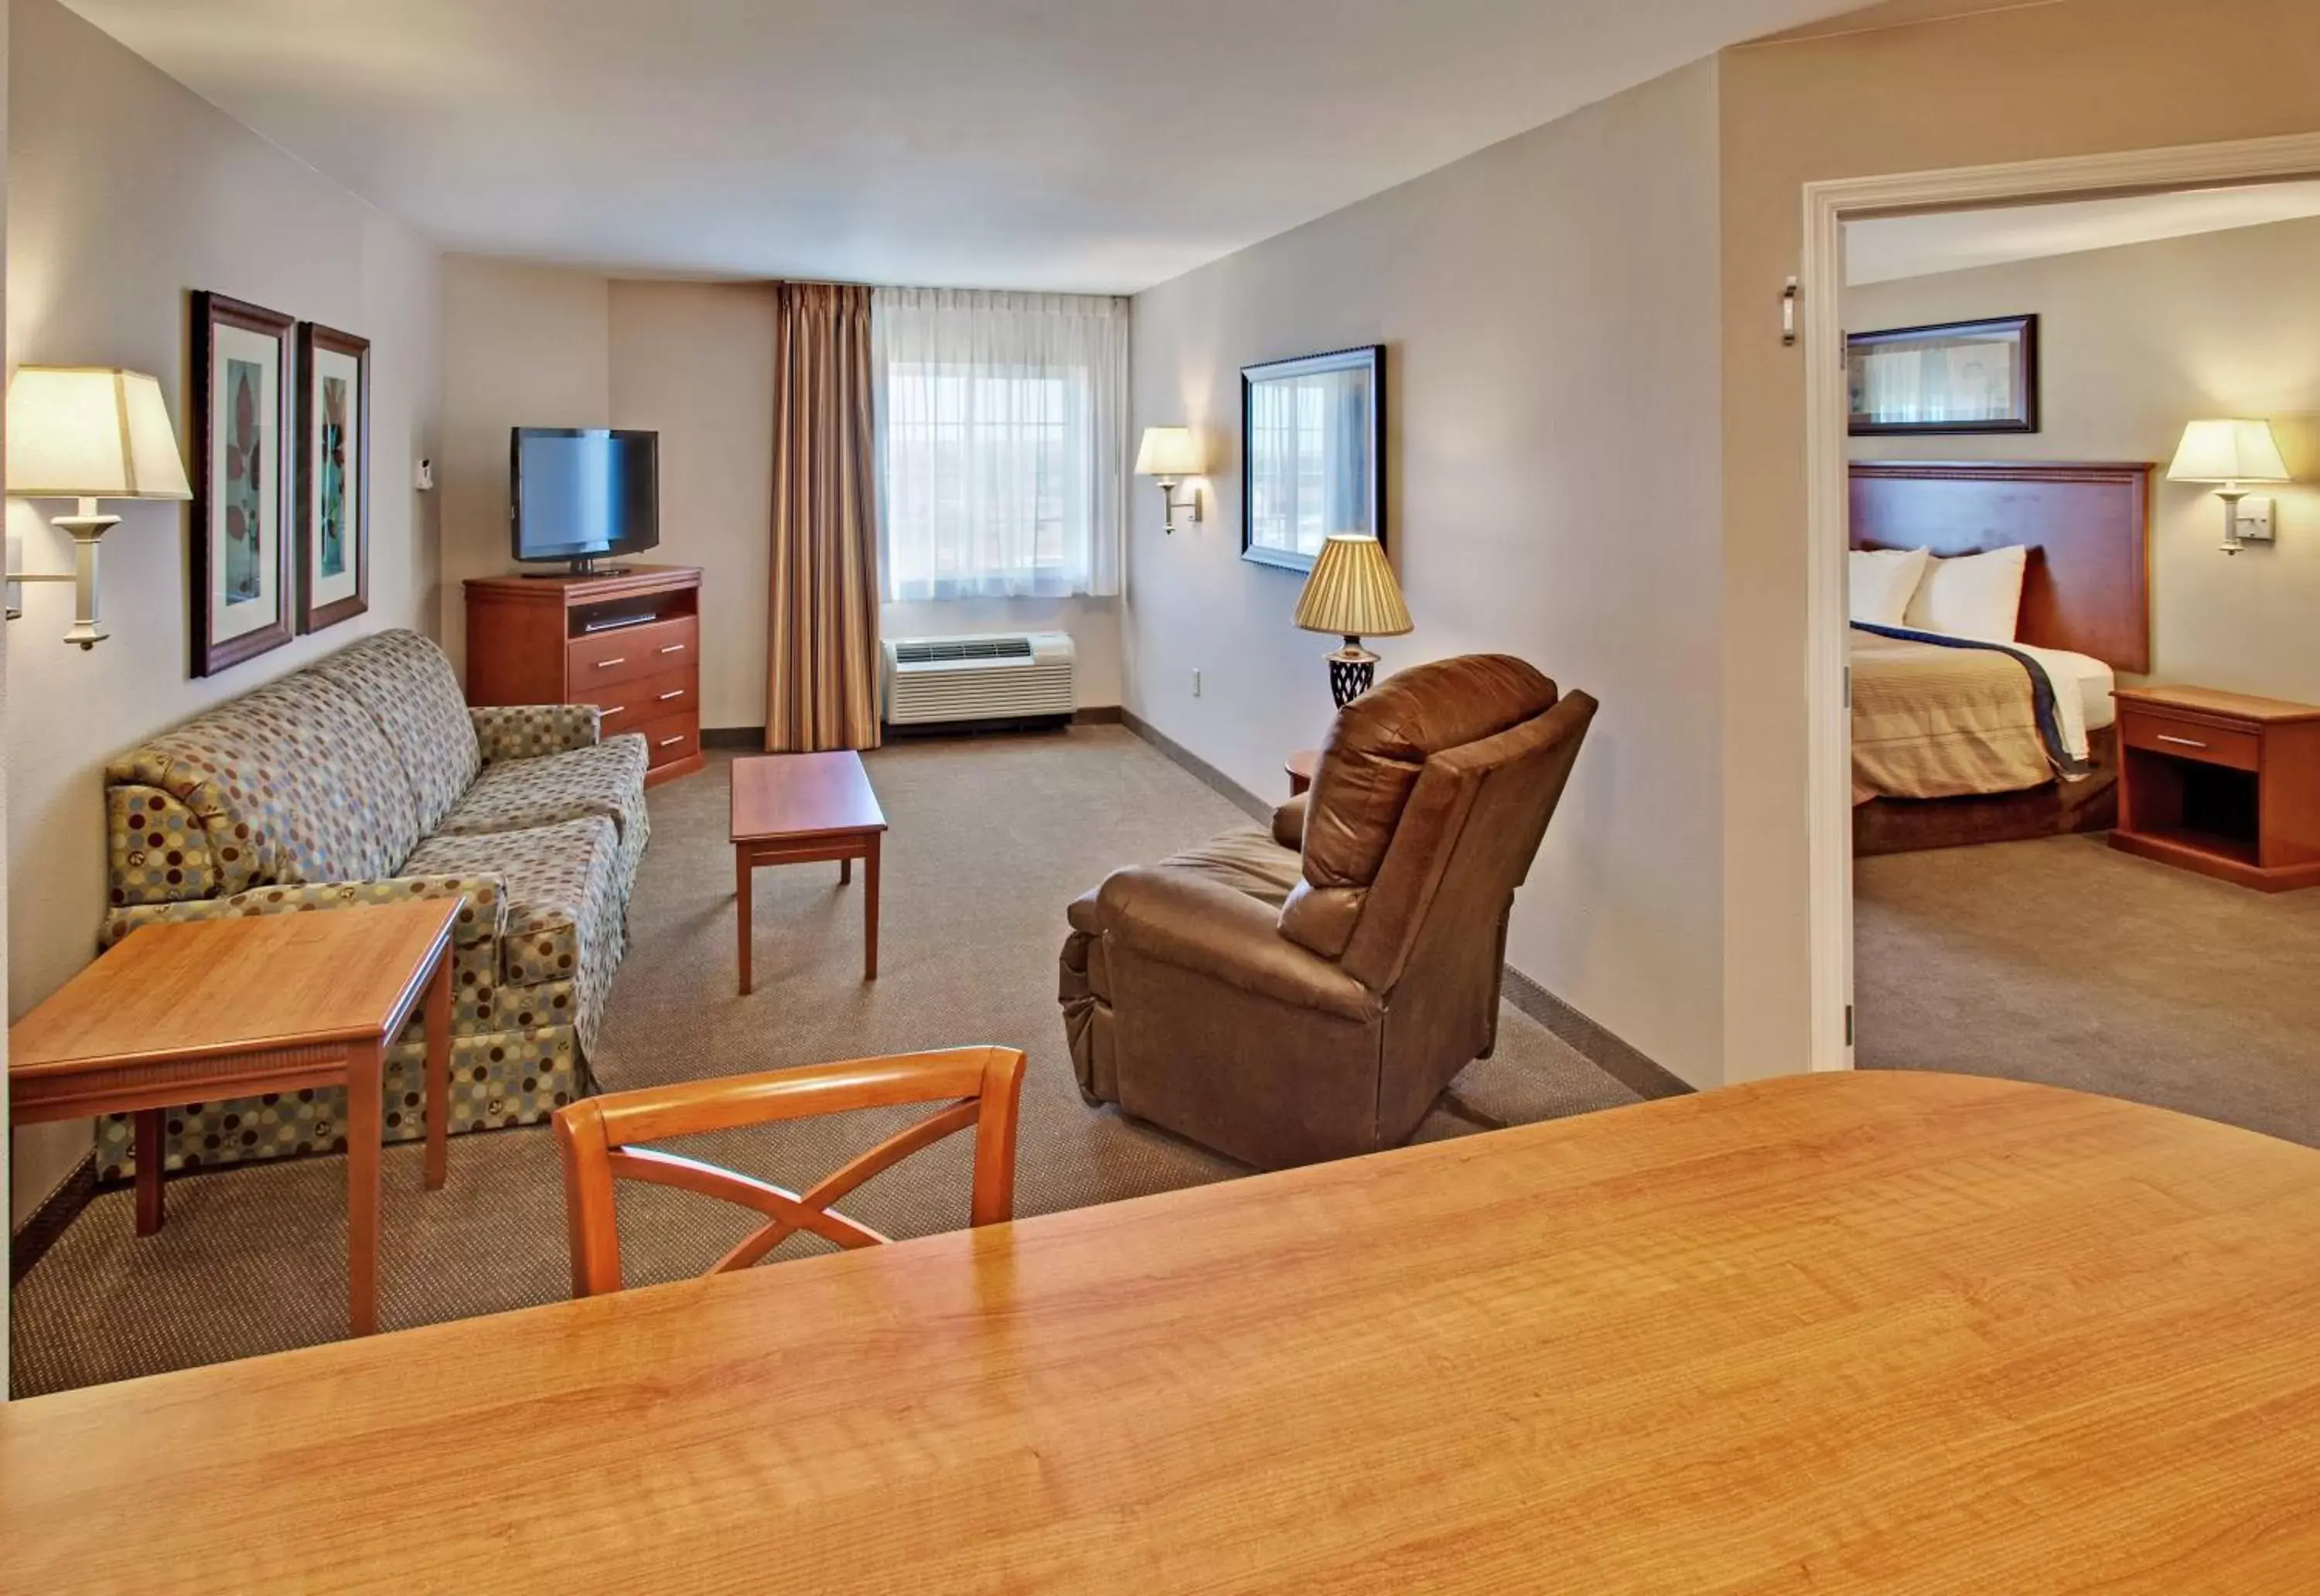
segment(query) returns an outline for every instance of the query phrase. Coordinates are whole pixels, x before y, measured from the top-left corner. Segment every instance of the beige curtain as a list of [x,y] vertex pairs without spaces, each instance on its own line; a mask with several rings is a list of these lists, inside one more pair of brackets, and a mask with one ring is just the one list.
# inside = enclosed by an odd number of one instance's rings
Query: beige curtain
[[776,357],[766,748],[771,752],[874,748],[879,744],[879,625],[870,297],[867,288],[819,284],[784,284],[780,287]]

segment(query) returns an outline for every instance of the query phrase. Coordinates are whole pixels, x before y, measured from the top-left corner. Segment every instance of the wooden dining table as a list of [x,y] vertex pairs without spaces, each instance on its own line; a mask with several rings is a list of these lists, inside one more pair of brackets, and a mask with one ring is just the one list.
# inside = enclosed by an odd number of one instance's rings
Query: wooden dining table
[[22,1401],[0,1409],[0,1588],[9,1591],[2292,1591],[2320,1582],[2320,1153],[2165,1111],[2030,1085],[1927,1074],[1795,1077],[1002,1225]]

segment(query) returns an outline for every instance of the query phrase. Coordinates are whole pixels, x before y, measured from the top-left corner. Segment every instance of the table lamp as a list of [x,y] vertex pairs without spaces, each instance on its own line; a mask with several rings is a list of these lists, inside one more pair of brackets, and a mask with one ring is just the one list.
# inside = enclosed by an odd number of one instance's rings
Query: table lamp
[[1295,614],[1295,624],[1303,630],[1342,636],[1346,646],[1328,657],[1331,686],[1337,706],[1341,710],[1373,686],[1378,657],[1361,647],[1362,637],[1403,635],[1414,629],[1391,567],[1378,540],[1364,534],[1329,535],[1310,576]]
[[74,582],[77,594],[76,622],[64,639],[86,650],[109,635],[97,620],[98,542],[121,517],[97,513],[99,498],[187,501],[191,492],[159,385],[151,375],[115,368],[24,366],[11,379],[6,396],[5,488],[10,497],[75,499],[76,512],[52,517],[52,523],[73,537],[77,567],[74,574],[8,572],[10,619],[21,614],[12,586],[17,582]]
[[2268,422],[2258,419],[2198,420],[2189,423],[2167,477],[2171,481],[2215,484],[2225,512],[2225,531],[2221,549],[2234,556],[2247,547],[2240,533],[2240,502],[2245,495],[2247,484],[2282,484],[2292,481]]

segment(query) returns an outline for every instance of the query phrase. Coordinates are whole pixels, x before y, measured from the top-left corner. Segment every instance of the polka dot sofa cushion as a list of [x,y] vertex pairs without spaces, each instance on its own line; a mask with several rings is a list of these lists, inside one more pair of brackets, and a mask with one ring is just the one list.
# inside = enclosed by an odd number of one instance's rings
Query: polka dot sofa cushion
[[470,836],[439,835],[425,841],[404,863],[403,871],[414,876],[495,876],[505,884],[506,915],[500,941],[502,986],[526,986],[566,980],[575,981],[584,1050],[593,1049],[612,941],[617,938],[621,897],[616,890],[618,835],[610,820],[592,817],[523,830]]
[[401,763],[406,784],[413,792],[421,832],[435,830],[476,779],[483,763],[478,739],[458,679],[441,648],[414,631],[398,630],[378,633],[330,657],[313,668],[360,703],[385,733]]
[[[360,880],[386,875],[422,834],[415,797],[387,734],[358,701],[318,674],[301,671],[150,739],[108,766],[108,821],[114,832],[113,899],[116,904],[204,895],[204,889],[233,893],[261,885]],[[152,873],[155,832],[187,862],[182,882],[157,881]],[[167,821],[137,830],[138,820]]]
[[465,835],[517,830],[588,817],[610,818],[623,836],[646,823],[643,782],[649,760],[645,738],[634,733],[613,737],[595,746],[488,765],[436,829],[440,834]]

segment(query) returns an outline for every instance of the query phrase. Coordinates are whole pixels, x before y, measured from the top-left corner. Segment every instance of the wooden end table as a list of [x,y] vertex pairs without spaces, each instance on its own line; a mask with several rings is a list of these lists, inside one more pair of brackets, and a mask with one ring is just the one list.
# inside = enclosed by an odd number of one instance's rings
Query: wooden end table
[[853,859],[865,863],[865,980],[877,977],[881,839],[888,825],[856,751],[767,755],[736,758],[731,766],[730,838],[735,851],[739,993],[752,993],[753,870],[761,866],[837,861],[840,866],[840,884],[850,882]]
[[1283,770],[1288,779],[1291,796],[1294,798],[1309,792],[1321,757],[1320,749],[1306,748],[1293,752],[1284,763]]
[[2118,823],[2110,843],[2119,850],[2257,890],[2278,893],[2320,886],[2320,706],[2180,685],[2117,689],[2121,749]]
[[135,1114],[136,1234],[151,1235],[163,1226],[164,1110],[190,1103],[339,1084],[347,1090],[350,1330],[358,1337],[376,1331],[384,1055],[423,1000],[427,1037],[425,1185],[441,1186],[447,1174],[453,935],[460,901],[430,899],[388,904],[147,926],[134,931],[9,1029],[8,1076],[13,1120],[20,1124],[126,1112]]

